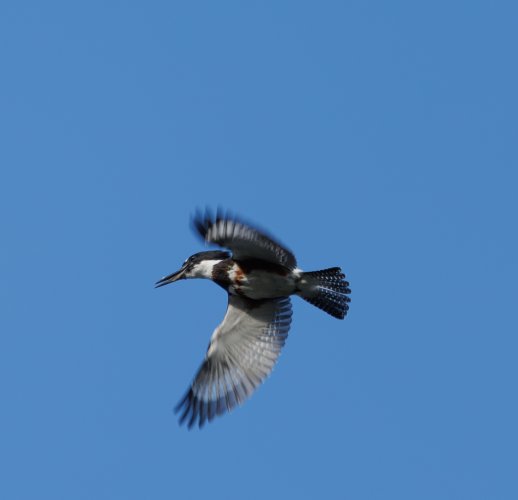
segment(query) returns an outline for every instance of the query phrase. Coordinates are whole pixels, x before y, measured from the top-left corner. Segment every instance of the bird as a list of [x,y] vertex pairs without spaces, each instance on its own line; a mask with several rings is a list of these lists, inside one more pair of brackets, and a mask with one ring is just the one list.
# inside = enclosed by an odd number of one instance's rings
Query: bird
[[215,216],[208,208],[205,212],[197,211],[191,220],[193,228],[206,243],[226,249],[202,251],[191,255],[176,272],[165,276],[155,283],[156,288],[185,279],[203,278],[211,280],[228,293],[227,310],[222,322],[214,330],[204,359],[189,388],[174,410],[179,416],[180,425],[185,423],[190,430],[196,423],[200,429],[205,424],[241,405],[271,373],[288,336],[292,318],[291,296],[296,295],[339,320],[344,318],[348,312],[351,290],[340,267],[333,267],[317,271],[305,272],[298,268],[294,254],[271,236],[237,217],[218,209]]

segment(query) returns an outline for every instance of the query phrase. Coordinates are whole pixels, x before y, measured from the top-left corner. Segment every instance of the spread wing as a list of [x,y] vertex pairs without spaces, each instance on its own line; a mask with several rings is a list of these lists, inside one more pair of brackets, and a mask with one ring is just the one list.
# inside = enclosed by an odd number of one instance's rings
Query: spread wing
[[257,301],[230,294],[227,311],[222,323],[215,329],[204,361],[197,373],[187,393],[175,408],[175,412],[181,412],[179,420],[181,424],[186,421],[189,428],[198,423],[200,429],[208,419],[209,422],[216,416],[232,410],[236,405],[244,402],[271,372],[275,364],[287,337],[291,322],[292,311],[289,297]]
[[193,219],[193,224],[197,231],[206,242],[212,243],[232,250],[234,260],[259,259],[291,269],[296,268],[296,259],[292,253],[270,237],[235,218],[218,214],[215,218],[207,211],[205,215],[197,213]]

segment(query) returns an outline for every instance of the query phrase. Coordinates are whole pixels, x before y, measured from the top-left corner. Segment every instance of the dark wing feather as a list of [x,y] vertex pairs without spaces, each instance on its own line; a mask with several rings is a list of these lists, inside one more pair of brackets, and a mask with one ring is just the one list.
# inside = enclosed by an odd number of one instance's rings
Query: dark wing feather
[[231,249],[233,253],[233,258],[237,260],[258,259],[283,266],[289,269],[294,269],[297,264],[293,254],[273,239],[262,232],[234,218],[218,213],[214,218],[208,210],[205,214],[197,213],[193,219],[193,225],[202,238],[207,242]]
[[179,420],[181,424],[185,422],[189,428],[196,424],[201,428],[207,421],[211,421],[214,417],[230,411],[237,405],[243,403],[272,371],[287,337],[291,322],[292,311],[289,296],[271,300],[255,301],[238,296],[229,295],[228,308],[223,322],[215,329],[204,361],[197,373],[188,392],[175,408],[175,412],[180,413]]

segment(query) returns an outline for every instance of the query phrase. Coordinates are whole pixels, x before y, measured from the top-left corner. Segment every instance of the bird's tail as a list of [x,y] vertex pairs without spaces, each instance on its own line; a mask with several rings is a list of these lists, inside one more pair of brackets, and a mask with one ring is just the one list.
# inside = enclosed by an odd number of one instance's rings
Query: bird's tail
[[310,303],[339,319],[343,319],[348,312],[350,299],[348,296],[351,292],[349,284],[345,279],[345,276],[339,267],[332,268],[311,272],[303,272],[301,276],[298,295]]

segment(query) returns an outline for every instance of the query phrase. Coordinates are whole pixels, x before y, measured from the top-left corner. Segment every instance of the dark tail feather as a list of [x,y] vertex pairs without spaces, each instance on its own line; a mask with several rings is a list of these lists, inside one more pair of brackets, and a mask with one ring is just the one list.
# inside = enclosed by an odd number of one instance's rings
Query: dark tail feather
[[350,299],[348,296],[351,292],[349,287],[349,283],[345,281],[345,277],[340,268],[336,267],[323,270],[303,273],[301,278],[299,295],[305,300],[335,317],[342,320],[348,312]]

